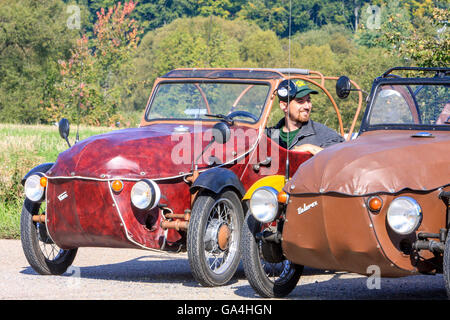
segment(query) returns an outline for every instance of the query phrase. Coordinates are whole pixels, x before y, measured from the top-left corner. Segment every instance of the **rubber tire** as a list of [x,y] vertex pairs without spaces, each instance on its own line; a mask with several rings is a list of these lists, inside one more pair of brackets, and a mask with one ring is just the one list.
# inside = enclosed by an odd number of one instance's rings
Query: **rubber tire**
[[[191,270],[194,277],[201,285],[206,287],[221,286],[229,282],[234,275],[239,265],[240,259],[240,239],[241,231],[244,215],[240,198],[233,190],[225,190],[218,194],[208,191],[203,191],[196,199],[193,206],[189,223],[187,238],[187,248],[188,258]],[[234,226],[233,236],[237,238],[237,242],[236,253],[228,269],[224,273],[220,274],[213,273],[205,261],[204,231],[208,220],[210,211],[217,200],[222,198],[228,199],[232,204],[236,210],[233,211],[234,215],[234,220],[238,222]]]
[[289,278],[279,279],[277,281],[273,282],[268,278],[261,264],[260,254],[257,240],[255,239],[254,234],[261,231],[261,224],[248,212],[242,228],[241,244],[242,260],[245,274],[252,288],[263,298],[271,298],[284,297],[294,290],[303,272],[303,266],[291,263],[291,267],[294,268],[294,272],[289,274]]
[[38,274],[45,275],[60,275],[64,273],[73,262],[75,258],[78,249],[72,249],[66,250],[55,260],[50,260],[46,259],[39,246],[39,240],[37,232],[37,224],[32,221],[32,216],[39,213],[40,205],[41,204],[25,199],[22,210],[20,225],[22,246],[26,259],[31,266]]
[[443,259],[443,273],[446,290],[447,294],[447,297],[450,301],[450,236],[448,233],[447,235],[445,245],[445,249]]

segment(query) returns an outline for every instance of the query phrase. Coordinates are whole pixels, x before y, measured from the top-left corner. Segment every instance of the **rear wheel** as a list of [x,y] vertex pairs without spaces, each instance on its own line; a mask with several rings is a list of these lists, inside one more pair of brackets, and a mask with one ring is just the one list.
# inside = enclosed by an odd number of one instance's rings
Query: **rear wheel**
[[263,297],[269,298],[286,296],[295,288],[303,271],[303,266],[295,264],[285,259],[280,253],[282,248],[277,248],[278,244],[268,244],[256,239],[255,235],[264,229],[263,225],[259,222],[248,212],[242,228],[242,239],[241,246],[242,258],[245,274],[250,284],[257,293]]
[[226,284],[233,276],[239,264],[240,258],[240,254],[239,247],[241,228],[243,220],[243,211],[239,197],[233,190],[227,190],[218,194],[216,194],[206,191],[199,195],[193,206],[190,220],[187,238],[187,248],[189,263],[194,277],[198,282],[204,286],[218,286]]
[[36,203],[29,200],[25,199],[22,210],[20,227],[21,229],[21,240],[24,253],[27,260],[33,269],[38,273],[44,275],[58,275],[63,274],[72,263],[77,253],[77,249],[64,250],[59,248],[51,239],[48,235],[45,223],[33,222],[33,215],[45,214],[45,203]]

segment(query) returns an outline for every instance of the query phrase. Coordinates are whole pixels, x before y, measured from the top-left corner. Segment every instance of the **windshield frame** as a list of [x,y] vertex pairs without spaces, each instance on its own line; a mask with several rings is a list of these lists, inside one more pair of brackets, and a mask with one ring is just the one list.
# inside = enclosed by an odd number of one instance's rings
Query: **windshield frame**
[[[368,99],[368,103],[364,114],[362,120],[360,128],[360,134],[364,132],[378,130],[406,130],[413,131],[420,130],[443,131],[450,131],[450,125],[444,126],[446,125],[414,124],[369,124],[372,109],[374,105],[376,96],[381,86],[388,85],[402,85],[406,86],[413,85],[450,85],[450,77],[434,77],[432,78],[379,78],[375,79],[371,92]],[[409,87],[407,91],[412,91]],[[415,101],[415,96],[412,97]]]
[[258,116],[258,120],[254,122],[245,120],[237,119],[234,121],[237,122],[252,125],[259,124],[262,120],[264,115],[267,108],[268,102],[273,91],[272,82],[267,80],[257,80],[245,81],[238,79],[234,80],[226,79],[218,79],[192,78],[188,79],[184,78],[184,79],[173,79],[168,80],[166,79],[162,79],[156,83],[154,88],[153,88],[151,96],[146,106],[145,111],[144,119],[147,123],[158,122],[170,121],[171,122],[175,121],[186,122],[198,121],[215,122],[219,121],[219,119],[215,118],[206,119],[202,118],[197,119],[193,118],[167,118],[149,119],[149,115],[151,108],[151,106],[155,98],[161,84],[176,83],[178,84],[183,83],[228,83],[248,85],[266,85],[268,89],[261,112]]

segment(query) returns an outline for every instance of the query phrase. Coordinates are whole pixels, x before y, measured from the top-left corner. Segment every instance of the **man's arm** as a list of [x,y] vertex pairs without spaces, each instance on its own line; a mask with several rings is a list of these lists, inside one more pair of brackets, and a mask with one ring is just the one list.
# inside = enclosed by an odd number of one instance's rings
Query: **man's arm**
[[301,144],[303,145],[295,146],[292,149],[292,151],[309,152],[314,155],[323,150],[323,148],[315,145],[309,144]]

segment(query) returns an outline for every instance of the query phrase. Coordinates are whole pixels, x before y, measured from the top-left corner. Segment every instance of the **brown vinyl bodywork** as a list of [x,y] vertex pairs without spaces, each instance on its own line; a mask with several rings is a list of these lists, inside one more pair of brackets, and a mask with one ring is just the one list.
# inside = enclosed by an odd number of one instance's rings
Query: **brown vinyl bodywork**
[[[147,121],[144,115],[139,128],[119,130],[85,139],[60,154],[55,164],[46,174],[48,181],[46,192],[47,209],[46,216],[46,227],[51,238],[60,247],[64,249],[83,247],[103,247],[178,250],[185,246],[187,221],[180,217],[188,217],[196,194],[189,191],[193,178],[214,167],[203,162],[198,167],[197,172],[192,172],[192,161],[175,164],[171,163],[171,153],[183,137],[191,141],[193,152],[199,152],[207,145],[211,138],[205,136],[217,121],[202,121],[202,130],[195,130],[196,122],[192,120],[178,120],[170,119]],[[210,155],[230,160],[220,166],[233,172],[240,180],[244,189],[248,190],[252,184],[263,176],[277,174],[285,174],[285,167],[287,151],[269,139],[263,132],[275,98],[275,90],[280,82],[290,76],[273,69],[274,79],[250,79],[254,83],[259,81],[270,84],[270,91],[259,122],[253,123],[236,121],[233,128],[241,131],[245,135],[250,129],[259,134],[245,141],[244,148],[237,150],[232,139],[221,149],[223,153],[222,157],[209,150]],[[161,191],[161,205],[148,212],[139,210],[131,206],[130,193],[134,183],[144,178],[151,179],[158,184]],[[325,77],[318,72],[310,71],[310,75],[292,74],[296,79],[303,79],[317,85],[330,98],[330,102],[336,110],[340,125],[340,133],[344,134],[341,117],[335,101],[324,86],[325,81],[335,81],[337,77]],[[311,158],[312,154],[305,152],[290,152],[290,172],[294,173],[300,164]],[[272,156],[272,161],[269,167],[261,166],[259,170],[254,169],[253,164],[263,161],[260,157],[260,150],[268,150],[267,156]],[[124,182],[124,189],[117,193],[111,190],[110,183],[118,178]],[[181,125],[188,129],[188,133],[183,133],[176,139],[175,128]],[[149,103],[157,85],[168,78],[158,78],[155,82]],[[166,213],[176,218],[171,221],[166,220]],[[182,78],[169,79],[173,82],[187,80]],[[350,128],[354,128],[358,115],[357,113]],[[360,95],[358,114],[363,101]],[[189,81],[204,80],[189,78]],[[176,226],[166,229],[161,226]],[[192,152],[191,159],[196,158]],[[223,78],[222,80],[237,80]]]
[[[450,169],[447,156],[450,145],[450,133],[446,131],[433,131],[433,137],[414,137],[415,130],[377,130],[366,132],[355,140],[333,146],[317,154],[314,158],[302,164],[284,189],[290,194],[290,202],[287,207],[282,246],[286,258],[296,263],[321,269],[343,270],[367,275],[369,266],[378,265],[382,276],[391,277],[438,271],[436,266],[442,263],[442,257],[436,257],[430,252],[411,253],[409,249],[416,240],[419,232],[438,234],[440,229],[446,226],[446,218],[447,206],[439,198],[440,191],[450,191],[449,181]],[[418,229],[410,235],[402,236],[391,230],[386,222],[387,209],[392,200],[400,196],[408,196],[414,198],[422,208],[423,219]],[[379,195],[384,205],[378,213],[367,209],[367,199],[373,195]]]

